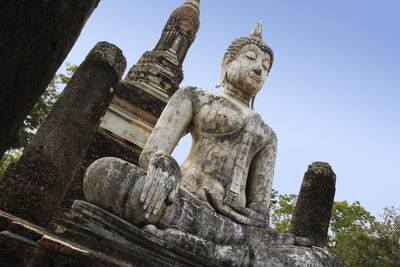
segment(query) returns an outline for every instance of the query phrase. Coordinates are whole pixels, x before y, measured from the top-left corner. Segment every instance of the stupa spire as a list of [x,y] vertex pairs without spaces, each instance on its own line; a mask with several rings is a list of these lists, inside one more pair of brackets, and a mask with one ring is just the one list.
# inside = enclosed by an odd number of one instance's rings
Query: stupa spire
[[200,13],[200,0],[188,0],[181,6],[187,6],[193,8],[199,15]]
[[188,0],[172,12],[164,28],[160,39],[158,43],[155,48],[157,50],[168,50],[176,54],[178,59],[179,63],[182,64],[186,55],[188,50],[195,39],[200,24],[199,15],[200,0]]

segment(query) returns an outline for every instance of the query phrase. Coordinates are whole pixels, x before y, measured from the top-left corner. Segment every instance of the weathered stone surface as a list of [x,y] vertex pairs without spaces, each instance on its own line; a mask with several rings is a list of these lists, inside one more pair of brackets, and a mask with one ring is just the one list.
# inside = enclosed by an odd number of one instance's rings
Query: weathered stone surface
[[182,64],[187,53],[187,52],[195,38],[200,25],[199,15],[200,13],[199,8],[200,0],[187,0],[184,4],[173,11],[166,24],[163,30],[162,35],[155,49],[160,50],[170,50],[174,52],[177,56],[180,64]]
[[[85,199],[82,185],[84,174],[88,166],[96,160],[103,157],[118,157],[134,164],[138,165],[139,157],[142,151],[142,147],[104,129],[100,128],[92,141],[78,170],[73,179],[73,181],[52,219],[54,221],[65,213],[69,212],[75,199]],[[151,92],[145,83],[121,81],[113,86],[114,94],[113,103],[124,110],[154,126],[166,104],[167,96],[165,96],[165,102],[161,100]],[[133,121],[129,121],[128,123],[135,125]]]
[[41,0],[37,1],[1,1],[0,8],[0,80],[2,91],[0,98],[0,151],[0,158],[15,139],[15,133],[44,90],[72,47],[79,35],[85,23],[97,5],[100,0],[76,0],[50,1]]
[[[172,170],[168,168],[159,168],[152,163],[153,157],[160,153],[170,154],[182,136],[189,131],[194,139],[191,151],[181,168],[182,174],[182,188],[200,200],[210,205],[216,212],[229,218],[236,223],[263,227],[267,224],[268,206],[272,183],[276,151],[276,136],[266,123],[261,120],[260,116],[249,108],[250,101],[262,87],[271,66],[273,57],[272,51],[261,39],[261,24],[259,24],[249,37],[242,37],[232,43],[225,56],[222,67],[222,78],[220,84],[224,84],[224,93],[217,94],[195,87],[182,88],[175,93],[168,103],[156,125],[145,146],[139,162],[140,166],[147,171],[143,192],[137,192],[147,215],[152,213],[157,216],[165,199],[174,200],[171,196],[174,186],[165,186],[165,184],[176,184]],[[142,208],[139,203],[135,204],[137,210]]]
[[120,259],[116,259],[102,255],[92,250],[61,239],[39,227],[9,214],[0,211],[0,222],[9,221],[8,225],[4,229],[0,229],[0,266],[100,266],[131,266]]
[[[250,36],[237,39],[230,45],[224,59],[220,84],[224,84],[224,93],[218,94],[194,87],[185,87],[178,90],[169,101],[143,149],[138,166],[117,158],[106,157],[95,161],[86,171],[83,186],[86,198],[92,205],[76,200],[72,216],[74,222],[88,226],[87,222],[107,222],[107,229],[119,229],[111,224],[122,225],[134,233],[140,233],[133,225],[141,228],[171,246],[176,246],[189,254],[195,254],[215,264],[226,266],[260,266],[266,263],[282,266],[300,266],[309,262],[315,266],[322,266],[326,263],[336,266],[342,266],[336,257],[325,251],[307,247],[293,247],[297,244],[311,246],[311,241],[304,237],[297,237],[293,234],[272,232],[265,229],[267,222],[269,198],[271,190],[276,151],[276,136],[259,115],[250,109],[250,102],[262,87],[272,64],[273,56],[271,49],[261,40],[261,26],[260,22]],[[193,136],[193,144],[189,156],[180,168],[171,156],[172,151],[181,137],[188,132]],[[150,79],[158,70],[146,77],[141,67],[147,68],[152,66],[142,65],[131,71],[134,81],[126,84],[145,83],[137,79]],[[112,240],[117,239],[96,226],[94,232],[100,232]],[[109,214],[93,205],[98,205],[115,215]],[[154,90],[148,90],[149,94],[157,94]],[[275,256],[283,253],[279,259]],[[126,219],[128,223],[118,218]],[[61,233],[62,229],[55,230]]]
[[[185,87],[177,91],[168,103],[153,132],[146,144],[139,163],[142,168],[149,169],[147,179],[156,187],[164,178],[157,180],[157,169],[149,163],[153,155],[161,151],[169,154],[177,144],[179,140],[185,133],[190,132],[193,138],[193,144],[190,154],[181,167],[182,173],[182,188],[202,200],[211,204],[215,210],[237,222],[246,224],[261,225],[265,223],[267,210],[272,183],[276,149],[276,138],[274,133],[265,122],[261,120],[260,115],[249,109],[249,101],[261,88],[266,77],[268,69],[263,66],[270,63],[270,55],[253,44],[243,44],[237,59],[228,64],[224,81],[226,85],[223,94],[217,94],[195,87]],[[159,194],[163,197],[154,196],[158,201],[149,206],[150,211],[166,198],[169,192],[165,193],[161,190]],[[257,60],[251,61],[247,58],[247,53],[251,53]],[[210,188],[210,195],[216,198],[206,196],[204,188]],[[235,211],[229,210],[226,204],[231,208],[240,207]],[[247,87],[240,93],[242,83]],[[143,198],[153,198],[153,193]],[[251,75],[258,77],[255,81]],[[223,205],[215,204],[224,201]],[[242,207],[242,212],[236,212]],[[251,69],[256,68],[256,73]]]
[[[85,171],[88,166],[97,159],[104,157],[118,157],[130,162],[138,165],[139,158],[144,144],[142,140],[136,136],[134,132],[127,131],[125,134],[129,136],[128,140],[122,135],[118,135],[118,131],[110,132],[114,129],[105,129],[100,127],[95,138],[91,143],[79,169],[71,185],[53,219],[56,219],[64,213],[69,211],[74,199],[85,199],[82,187],[82,183]],[[168,95],[160,93],[145,83],[134,81],[121,81],[113,86],[115,96],[112,101],[112,103],[137,119],[136,121],[126,119],[126,123],[137,131],[141,129],[135,122],[146,124],[152,130],[158,119],[168,100]]]
[[20,220],[21,221],[12,221],[8,226],[7,230],[10,232],[18,234],[33,241],[37,241],[41,239],[42,238],[44,233],[43,230],[40,230],[36,227],[32,225],[27,224]]
[[107,256],[117,258],[135,266],[217,266],[217,264],[213,263],[206,259],[185,250],[173,243],[169,243],[134,226],[114,215],[86,202],[80,201],[75,201],[71,215],[68,220],[60,221],[60,225],[53,225],[53,229],[56,234],[64,239],[80,244],[97,251]]
[[[130,114],[137,118],[143,119],[146,123],[150,125],[151,125],[153,129],[158,120],[159,116],[147,110],[139,105],[140,103],[134,100],[130,101],[123,99],[118,96],[119,91],[116,91],[117,95],[113,97],[113,102],[112,104],[126,111]],[[165,103],[161,103],[162,107],[162,109],[165,105]]]
[[335,188],[336,176],[331,167],[328,163],[320,162],[313,162],[308,168],[307,172],[305,173],[298,198],[288,231],[298,236],[309,238],[314,246],[325,247],[327,235],[331,215],[335,192]]
[[[134,150],[139,147],[139,154],[135,153],[134,160],[127,159],[133,163],[139,161],[139,155],[144,145],[166,104],[170,96],[172,96],[178,88],[183,78],[182,63],[187,52],[194,39],[199,26],[199,0],[189,0],[173,12],[165,27],[162,35],[155,49],[144,53],[137,63],[129,71],[124,81],[120,82],[114,87],[116,95],[112,102],[112,107],[107,111],[104,122],[99,126],[105,130],[111,131],[116,140],[124,140],[128,143],[133,143]],[[114,107],[118,108],[125,116],[115,116]],[[117,156],[114,154],[105,152],[103,156]],[[72,198],[67,197],[70,204],[73,200]],[[93,147],[97,145],[92,142]]]
[[216,212],[206,203],[194,197],[184,189],[179,190],[178,198],[173,204],[165,203],[160,207],[160,213],[146,217],[146,212],[139,200],[144,184],[145,172],[136,166],[120,159],[108,157],[100,159],[94,162],[87,170],[84,181],[84,188],[86,199],[92,203],[98,205],[133,224],[140,226],[148,224],[154,224],[163,229],[172,227],[180,231],[194,235],[206,240],[212,241],[216,244],[279,244],[294,245],[296,242],[295,236],[291,234],[273,232],[257,227],[247,226],[239,224],[224,216],[220,215]]
[[183,78],[183,73],[181,64],[178,62],[176,54],[175,54],[170,51],[154,50],[145,52],[136,65],[131,68],[125,79],[127,81],[135,81],[145,83],[170,96],[172,96],[178,88]]
[[54,222],[59,218],[70,211],[72,205],[76,199],[85,199],[83,188],[83,179],[86,169],[96,160],[100,158],[109,156],[114,157],[118,157],[132,163],[137,164],[142,149],[133,144],[120,139],[108,132],[100,129],[96,134],[89,147],[80,165],[78,170],[75,174],[72,182],[62,201],[52,217],[52,221]]
[[118,82],[126,66],[126,61],[120,49],[113,45],[102,41],[94,47],[85,60],[78,68],[47,118],[38,131],[29,145],[25,148],[24,153],[11,174],[1,179],[0,209],[4,210],[42,226],[47,224],[51,215],[62,199],[72,180],[73,176],[88,148],[97,130],[100,121],[112,99],[113,94],[110,88]]
[[86,248],[97,251],[106,257],[117,258],[124,262],[136,266],[342,266],[338,258],[322,249],[314,247],[313,248],[282,245],[265,245],[261,244],[252,248],[245,245],[217,245],[193,235],[184,233],[173,229],[161,230],[153,226],[147,226],[141,229],[98,207],[83,201],[76,201],[69,219],[61,221],[52,225],[52,230],[60,238],[80,245]]
[[168,100],[168,96],[158,94],[147,85],[139,82],[131,81],[122,81],[117,84],[115,88],[116,94],[119,98],[127,101],[154,115],[158,118],[161,114]]
[[[222,67],[224,88],[223,94],[218,94],[194,87],[185,87],[178,90],[168,103],[143,149],[139,162],[140,167],[117,158],[108,157],[97,160],[87,169],[83,185],[86,198],[90,203],[97,205],[139,227],[147,225],[144,229],[148,232],[191,253],[195,253],[215,263],[226,265],[236,265],[261,264],[269,255],[263,254],[254,261],[250,254],[253,249],[270,245],[281,245],[310,244],[306,238],[297,238],[293,234],[272,232],[264,229],[267,223],[269,197],[271,190],[276,151],[276,136],[266,123],[262,121],[260,116],[249,108],[250,100],[262,87],[272,62],[272,52],[260,38],[261,32],[260,23],[249,37],[239,39],[233,43],[227,53]],[[194,140],[191,151],[181,168],[170,155],[180,138],[189,131]]]
[[219,245],[201,238],[195,235],[188,234],[175,229],[160,230],[155,225],[148,225],[143,228],[143,230],[154,235],[171,244],[175,244],[186,251],[194,254],[200,257],[211,260],[213,262],[219,265],[228,266],[248,266],[250,262],[250,248],[245,245]]
[[[112,103],[105,114],[99,128],[110,132],[117,137],[142,148],[153,129],[154,125],[150,124],[139,117],[132,114]],[[139,108],[130,104],[131,110],[139,111]],[[145,115],[152,115],[147,112],[146,111]],[[150,116],[146,118],[152,118]]]
[[253,256],[252,266],[277,266],[300,267],[309,266],[318,267],[339,267],[343,266],[339,258],[325,250],[317,247],[308,248],[310,247],[288,246],[274,246],[260,246],[254,247],[253,252],[252,250]]
[[[179,199],[171,206],[166,206],[163,213],[159,216],[151,216],[148,221],[157,225],[159,229],[154,226],[155,230],[148,231],[165,241],[172,243],[190,252],[220,264],[228,266],[244,264],[250,261],[248,255],[249,249],[261,246],[272,245],[293,245],[298,243],[294,235],[268,231],[257,227],[246,227],[236,224],[227,218],[219,216],[203,203],[182,190]],[[121,160],[113,158],[104,158],[97,161],[88,169],[85,180],[86,185],[89,189],[85,191],[89,200],[103,207],[117,215],[137,225],[145,225],[145,210],[137,208],[140,195],[144,182],[139,182],[145,173],[137,167]],[[161,229],[167,227],[166,232]],[[106,178],[104,172],[109,174]],[[176,229],[167,228],[171,226]]]

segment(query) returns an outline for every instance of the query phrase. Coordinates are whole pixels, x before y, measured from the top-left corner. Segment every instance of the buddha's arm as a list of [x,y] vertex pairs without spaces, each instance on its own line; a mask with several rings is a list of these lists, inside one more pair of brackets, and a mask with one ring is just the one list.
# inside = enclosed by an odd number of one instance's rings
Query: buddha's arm
[[145,217],[148,219],[151,213],[156,215],[167,197],[169,201],[173,202],[176,198],[176,194],[179,188],[181,179],[179,164],[170,155],[181,137],[186,131],[192,119],[193,111],[189,88],[182,88],[177,91],[167,104],[145,146],[139,160],[139,166],[148,171],[140,200],[143,204],[143,209],[147,211]]
[[178,143],[179,140],[187,131],[188,126],[192,120],[193,110],[190,94],[191,92],[189,88],[185,87],[178,90],[168,102],[157,123],[152,133],[149,137],[144,147],[140,157],[139,164],[143,169],[147,170],[149,166],[148,165],[152,155],[158,151],[162,151],[167,154],[170,155]]
[[277,143],[276,135],[274,133],[268,144],[254,156],[250,167],[248,187],[247,193],[247,207],[261,214],[267,214],[269,204],[272,187],[274,172],[275,161],[276,157]]

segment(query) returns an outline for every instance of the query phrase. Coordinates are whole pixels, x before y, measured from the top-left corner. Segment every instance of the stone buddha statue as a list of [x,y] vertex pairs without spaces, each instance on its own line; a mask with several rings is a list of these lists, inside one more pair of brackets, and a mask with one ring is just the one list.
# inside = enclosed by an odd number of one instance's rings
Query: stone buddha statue
[[[260,215],[258,224],[266,222],[269,201],[271,190],[276,151],[276,137],[273,131],[249,105],[263,85],[272,64],[273,58],[272,50],[261,40],[261,22],[249,37],[239,38],[232,43],[225,54],[222,66],[221,79],[217,86],[224,85],[224,90],[221,95],[196,87],[185,87],[176,92],[169,102],[147,142],[140,158],[140,166],[149,172],[147,177],[141,200],[148,214],[158,212],[167,195],[175,195],[176,188],[180,184],[179,175],[175,176],[167,169],[157,168],[153,161],[154,155],[161,155],[174,166],[175,162],[170,156],[180,138],[188,132],[192,135],[192,146],[188,157],[181,166],[181,187],[198,199],[234,209],[232,212],[239,212],[244,210],[248,213]],[[169,185],[158,187],[158,183]]]
[[[147,232],[190,252],[225,266],[303,266],[307,265],[320,266],[343,266],[336,257],[321,248],[312,247],[309,239],[296,236],[290,233],[281,233],[265,230],[268,223],[269,205],[277,147],[277,140],[274,132],[253,109],[254,98],[262,87],[273,63],[273,52],[262,39],[262,26],[260,21],[249,36],[236,39],[228,48],[223,59],[221,77],[217,87],[223,86],[224,91],[220,94],[196,87],[184,87],[179,89],[168,102],[145,146],[140,157],[138,166],[117,158],[103,158],[96,161],[87,169],[84,180],[84,192],[88,201],[114,214]],[[181,137],[188,133],[192,135],[192,146],[188,157],[180,167],[171,154]]]
[[[217,244],[293,244],[298,242],[293,234],[282,234],[271,239],[270,231],[265,230],[268,223],[268,210],[274,171],[277,143],[276,135],[253,109],[252,104],[256,95],[263,86],[273,62],[273,52],[263,40],[261,20],[248,37],[241,37],[232,42],[228,48],[223,59],[221,77],[217,87],[223,86],[224,91],[220,94],[196,87],[182,87],[170,99],[145,145],[139,161],[139,167],[117,158],[102,158],[93,163],[87,170],[84,181],[84,189],[87,200],[160,237],[164,237],[167,230],[171,233],[184,233]],[[181,137],[188,133],[192,134],[192,146],[188,157],[180,168],[171,154]]]

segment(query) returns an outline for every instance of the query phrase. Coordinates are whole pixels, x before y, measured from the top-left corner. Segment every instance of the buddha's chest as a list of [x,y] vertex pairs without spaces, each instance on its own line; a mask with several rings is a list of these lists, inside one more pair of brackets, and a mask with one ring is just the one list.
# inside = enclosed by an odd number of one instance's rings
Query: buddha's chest
[[194,107],[193,106],[194,111],[192,123],[195,128],[205,134],[218,135],[231,133],[236,131],[243,127],[246,123],[252,111],[248,108],[241,104],[222,96],[214,95],[207,95],[205,96],[201,96],[193,103]]

